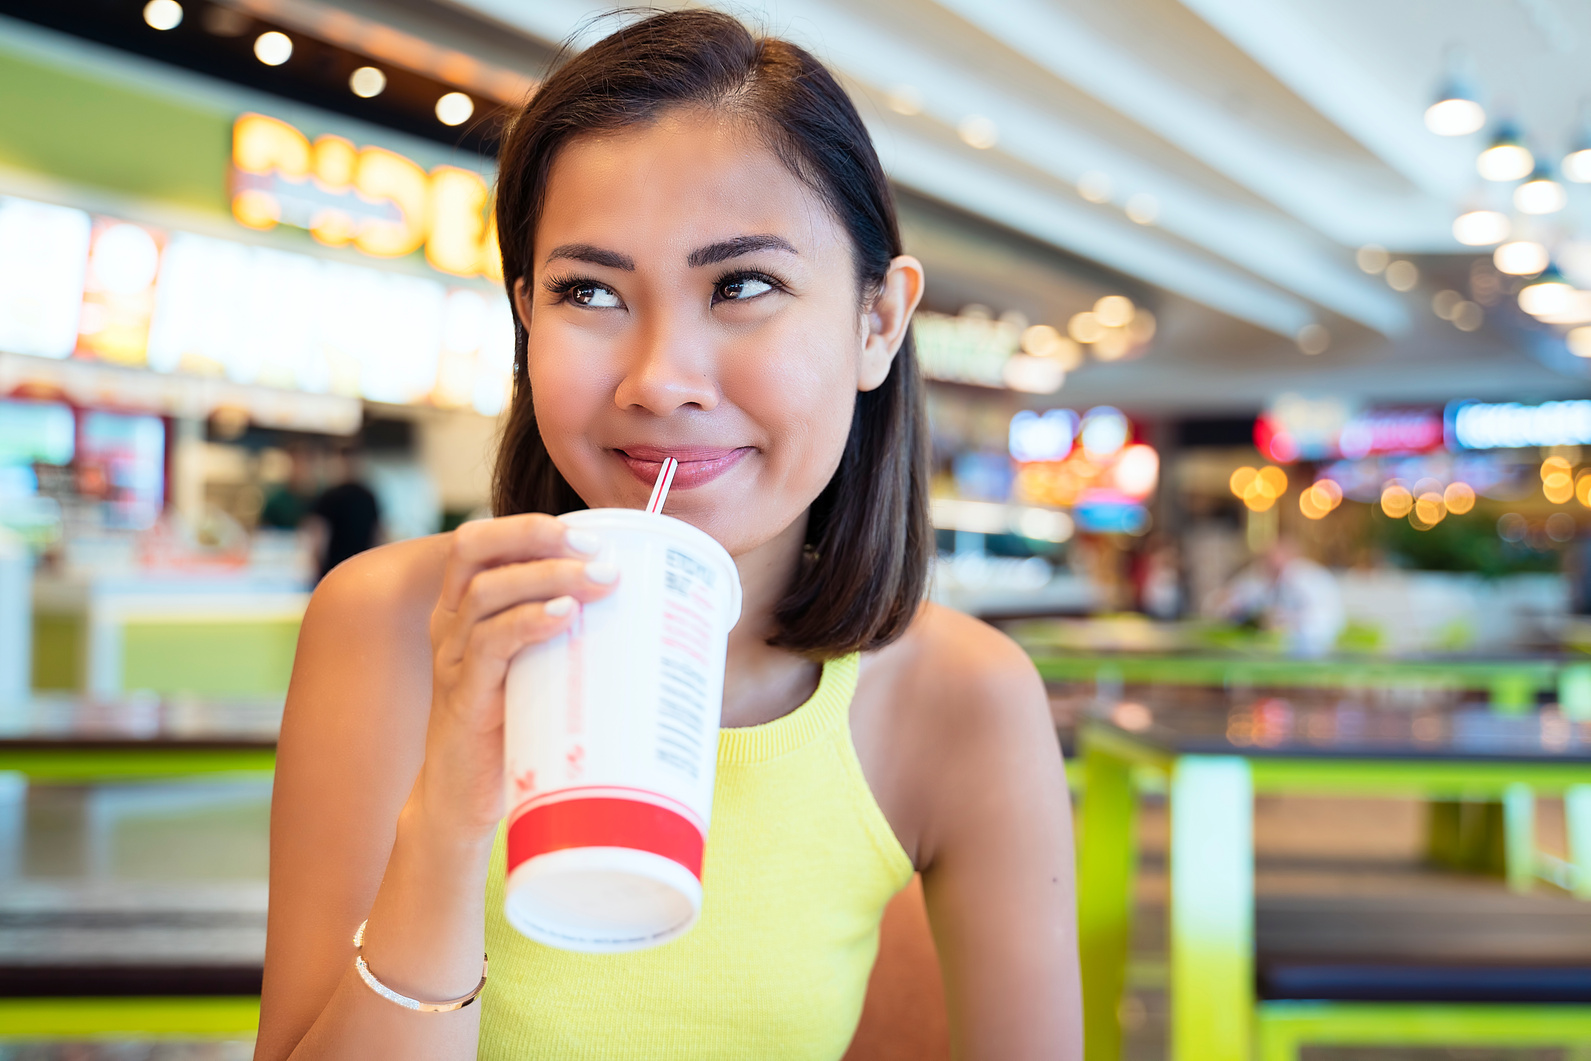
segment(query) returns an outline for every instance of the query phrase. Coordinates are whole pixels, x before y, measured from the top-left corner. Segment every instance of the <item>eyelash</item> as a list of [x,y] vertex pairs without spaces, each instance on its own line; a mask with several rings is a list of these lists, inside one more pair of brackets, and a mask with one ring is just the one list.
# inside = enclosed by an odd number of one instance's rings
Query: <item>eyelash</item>
[[[555,305],[567,302],[572,292],[583,287],[598,287],[612,291],[607,285],[590,277],[576,276],[550,276],[544,282],[546,290],[555,297]],[[759,270],[735,270],[720,276],[714,283],[714,305],[723,300],[717,297],[718,291],[727,284],[755,280],[767,283],[773,291],[787,291],[787,285],[776,277]]]

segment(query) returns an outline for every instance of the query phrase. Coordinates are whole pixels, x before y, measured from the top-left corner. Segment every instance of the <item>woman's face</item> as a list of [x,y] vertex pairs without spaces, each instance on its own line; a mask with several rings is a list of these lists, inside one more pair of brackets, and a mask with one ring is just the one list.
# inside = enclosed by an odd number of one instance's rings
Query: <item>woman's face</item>
[[920,288],[920,267],[900,258],[885,289],[907,295],[904,311],[862,306],[849,238],[827,207],[742,123],[691,111],[667,116],[655,124],[577,140],[562,149],[552,167],[534,247],[533,273],[519,283],[517,303],[529,334],[529,373],[538,424],[550,456],[577,493],[592,507],[643,507],[665,456],[680,461],[665,510],[702,528],[739,556],[771,540],[800,520],[838,467],[858,391],[882,383]]

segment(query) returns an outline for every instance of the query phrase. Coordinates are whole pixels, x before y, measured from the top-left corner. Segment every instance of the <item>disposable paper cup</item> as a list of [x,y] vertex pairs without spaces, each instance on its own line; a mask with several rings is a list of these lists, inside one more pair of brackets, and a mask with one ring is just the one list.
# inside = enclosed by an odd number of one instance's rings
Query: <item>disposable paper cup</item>
[[596,509],[560,516],[569,527],[591,532],[602,542],[596,558],[617,564],[621,573],[615,593],[583,608],[566,634],[520,652],[508,670],[505,705],[507,841],[506,919],[522,934],[551,946],[583,952],[620,952],[663,944],[689,931],[700,913],[701,861],[711,811],[727,639],[740,614],[741,589],[735,564],[724,548],[703,531],[672,517],[628,509]]

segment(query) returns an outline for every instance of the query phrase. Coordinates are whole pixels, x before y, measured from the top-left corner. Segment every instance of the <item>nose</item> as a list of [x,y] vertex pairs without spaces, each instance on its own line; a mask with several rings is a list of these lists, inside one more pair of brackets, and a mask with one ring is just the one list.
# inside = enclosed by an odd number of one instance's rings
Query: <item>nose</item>
[[717,406],[719,395],[708,338],[682,322],[655,319],[649,326],[639,330],[628,366],[615,391],[615,402],[622,410],[645,410],[661,418],[689,406],[706,412]]

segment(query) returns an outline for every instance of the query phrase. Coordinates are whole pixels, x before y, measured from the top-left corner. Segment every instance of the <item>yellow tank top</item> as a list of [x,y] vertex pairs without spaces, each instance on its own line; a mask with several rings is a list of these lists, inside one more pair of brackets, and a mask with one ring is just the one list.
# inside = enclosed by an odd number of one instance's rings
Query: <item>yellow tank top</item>
[[885,905],[910,879],[914,868],[873,798],[852,746],[848,718],[860,657],[853,655],[825,663],[817,691],[793,713],[761,726],[721,730],[711,823],[703,860],[704,901],[699,922],[685,937],[651,950],[616,955],[578,954],[542,946],[518,934],[503,918],[504,834],[500,829],[488,879],[486,937],[491,969],[482,1004],[479,1059],[640,1061],[734,1059],[834,1061],[843,1055],[858,1023]]

